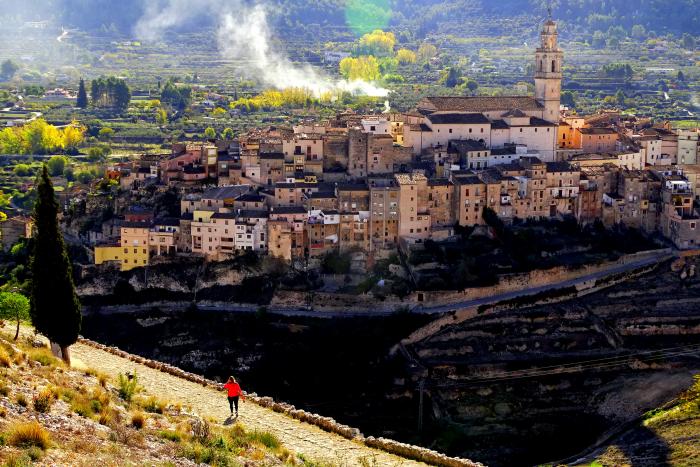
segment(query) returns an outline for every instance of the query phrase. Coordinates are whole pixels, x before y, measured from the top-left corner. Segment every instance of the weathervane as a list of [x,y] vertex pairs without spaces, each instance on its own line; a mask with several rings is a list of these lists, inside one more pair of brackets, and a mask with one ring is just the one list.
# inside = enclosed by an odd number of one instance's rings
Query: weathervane
[[552,21],[552,1],[550,0],[548,0],[547,4],[548,20]]

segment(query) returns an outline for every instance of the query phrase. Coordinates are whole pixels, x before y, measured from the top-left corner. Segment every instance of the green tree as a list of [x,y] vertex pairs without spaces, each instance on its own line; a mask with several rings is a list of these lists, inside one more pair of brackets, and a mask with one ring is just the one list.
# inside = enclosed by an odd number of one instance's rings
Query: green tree
[[192,89],[189,87],[183,87],[177,86],[172,79],[166,82],[162,89],[160,101],[172,109],[180,111],[184,110],[191,105],[192,97]]
[[454,67],[450,67],[443,71],[442,75],[440,79],[440,83],[445,85],[447,87],[453,88],[459,84],[460,78],[460,74],[459,70]]
[[620,89],[619,88],[615,95],[615,99],[618,105],[622,105],[621,106],[625,104],[626,94]]
[[599,31],[595,31],[592,37],[591,45],[593,48],[600,49],[604,48],[606,45],[606,39],[605,34],[601,31],[597,30]]
[[53,177],[59,176],[63,174],[66,165],[66,161],[65,157],[59,156],[52,156],[47,163],[48,171],[49,169],[49,174]]
[[474,94],[478,88],[479,87],[477,82],[476,81],[472,79],[468,79],[465,83],[465,87],[469,90],[471,94]]
[[214,128],[210,127],[209,127],[205,129],[204,136],[208,139],[215,139],[216,137],[216,131]]
[[92,81],[91,88],[91,96],[92,102],[95,107],[106,108],[111,108],[121,112],[125,111],[128,107],[131,99],[131,92],[128,86],[124,80],[113,76],[108,78],[102,77]]
[[563,91],[561,94],[561,103],[566,106],[570,108],[575,108],[576,106],[576,97],[574,92],[570,91]]
[[16,63],[9,59],[3,62],[0,66],[0,79],[5,80],[11,80],[20,68]]
[[88,98],[85,85],[84,79],[80,78],[79,87],[77,99],[77,104],[76,102],[77,107],[84,109],[88,107]]
[[21,321],[25,321],[29,319],[29,312],[30,306],[29,301],[23,294],[12,292],[2,292],[0,295],[0,318],[5,319],[11,319],[16,320],[16,332],[13,340],[17,340],[19,336],[20,324]]
[[631,35],[634,39],[641,40],[645,39],[646,37],[646,30],[643,25],[638,24],[633,26],[631,31]]
[[168,116],[167,112],[163,107],[159,107],[156,111],[156,122],[160,125],[166,125],[168,122]]
[[31,175],[32,171],[31,166],[30,166],[26,164],[17,164],[14,168],[13,170],[15,175],[21,177],[26,177]]
[[223,139],[228,141],[233,140],[234,134],[233,130],[232,129],[227,127],[227,128],[224,129],[222,133],[222,137]]
[[685,82],[685,78],[686,79],[684,74],[680,69],[677,74],[677,78],[676,78],[678,82]]
[[695,50],[696,46],[696,41],[694,37],[687,33],[684,33],[681,40],[681,44],[683,48],[690,50]]
[[34,244],[30,261],[32,275],[30,303],[30,316],[35,329],[61,348],[62,359],[70,365],[70,356],[69,347],[76,342],[81,328],[81,318],[80,305],[74,286],[71,264],[57,219],[58,207],[53,187],[46,166],[44,166],[38,180],[37,189],[38,195],[33,214],[35,226]]
[[107,141],[111,139],[114,136],[115,132],[112,128],[106,127],[100,129],[98,133],[99,137],[99,139],[103,141]]

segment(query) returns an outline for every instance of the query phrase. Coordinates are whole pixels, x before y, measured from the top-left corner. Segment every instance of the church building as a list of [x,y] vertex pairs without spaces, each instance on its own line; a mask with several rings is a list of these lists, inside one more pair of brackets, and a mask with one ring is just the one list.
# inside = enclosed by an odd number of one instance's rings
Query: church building
[[541,35],[541,42],[535,53],[535,93],[534,97],[526,96],[427,97],[419,102],[415,113],[408,116],[404,129],[404,146],[412,147],[415,154],[421,154],[435,147],[447,147],[452,140],[473,140],[492,150],[515,146],[526,148],[528,154],[537,156],[544,162],[554,162],[557,158],[557,128],[559,124],[563,53],[558,46],[557,24],[550,18],[545,22]]

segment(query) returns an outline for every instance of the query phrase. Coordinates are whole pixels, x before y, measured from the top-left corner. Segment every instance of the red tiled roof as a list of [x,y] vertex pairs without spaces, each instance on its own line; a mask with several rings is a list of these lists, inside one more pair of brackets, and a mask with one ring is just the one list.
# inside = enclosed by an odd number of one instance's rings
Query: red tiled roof
[[504,111],[519,109],[522,111],[540,111],[544,107],[532,97],[524,96],[486,96],[466,97],[456,96],[454,97],[428,97],[421,100],[418,105],[418,109],[430,112],[441,111],[482,112],[505,110]]

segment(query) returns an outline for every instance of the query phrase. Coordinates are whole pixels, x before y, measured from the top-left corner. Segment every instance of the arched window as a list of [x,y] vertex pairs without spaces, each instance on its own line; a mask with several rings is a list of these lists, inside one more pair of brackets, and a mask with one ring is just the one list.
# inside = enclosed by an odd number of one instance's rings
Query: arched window
[[552,60],[552,70],[550,71],[555,72],[556,72],[556,61],[554,60]]
[[543,62],[544,61],[540,60],[539,69],[540,72],[544,71],[543,70]]

